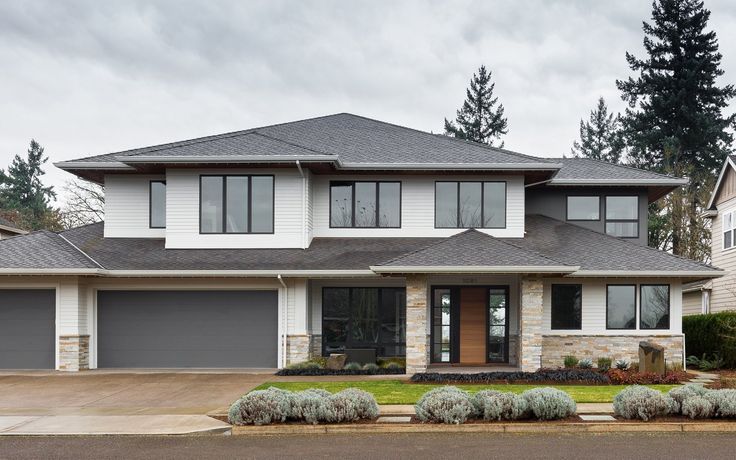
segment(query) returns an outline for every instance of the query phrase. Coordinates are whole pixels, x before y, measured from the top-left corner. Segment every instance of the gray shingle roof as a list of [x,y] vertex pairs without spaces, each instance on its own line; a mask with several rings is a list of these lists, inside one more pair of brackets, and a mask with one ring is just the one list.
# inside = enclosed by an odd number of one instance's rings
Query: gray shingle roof
[[194,139],[73,160],[75,162],[135,162],[137,157],[159,156],[163,159],[178,156],[186,156],[289,155],[333,155],[345,164],[505,164],[550,165],[550,169],[555,169],[555,162],[485,145],[420,131],[351,114],[338,114]]
[[567,265],[579,265],[581,270],[602,271],[606,270],[621,271],[694,271],[713,272],[717,271],[714,267],[670,254],[653,248],[648,247],[539,215],[527,215],[526,220],[526,233],[524,238],[517,238],[510,240],[515,244],[526,249],[535,251]]
[[617,165],[597,160],[586,158],[555,158],[551,160],[562,164],[562,167],[555,176],[551,182],[553,184],[568,181],[588,181],[595,182],[603,180],[612,180],[663,181],[677,181],[678,178],[649,171],[622,165]]
[[19,269],[95,269],[99,267],[68,243],[58,234],[47,231],[38,231],[29,234],[0,241],[0,268]]
[[488,266],[497,267],[558,267],[562,265],[557,261],[537,253],[475,230],[468,230],[381,264],[382,267],[476,267]]
[[0,225],[10,228],[21,230],[21,229],[18,228],[17,224],[6,219],[2,217],[0,217]]

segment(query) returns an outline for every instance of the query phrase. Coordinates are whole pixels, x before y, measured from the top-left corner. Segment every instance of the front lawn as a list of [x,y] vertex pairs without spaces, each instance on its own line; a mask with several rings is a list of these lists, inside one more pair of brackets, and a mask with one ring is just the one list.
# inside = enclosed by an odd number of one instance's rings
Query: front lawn
[[[435,387],[443,385],[406,383],[399,380],[379,380],[375,381],[325,382],[268,382],[255,389],[263,389],[274,387],[292,391],[299,391],[311,388],[317,388],[324,389],[333,393],[348,388],[358,388],[372,393],[379,404],[413,404],[426,392]],[[472,393],[485,389],[490,389],[507,392],[519,393],[535,387],[553,387],[565,391],[578,403],[603,403],[612,402],[614,396],[628,385],[551,385],[517,384],[473,385],[458,385],[459,387]],[[646,385],[652,388],[665,392],[679,385]]]

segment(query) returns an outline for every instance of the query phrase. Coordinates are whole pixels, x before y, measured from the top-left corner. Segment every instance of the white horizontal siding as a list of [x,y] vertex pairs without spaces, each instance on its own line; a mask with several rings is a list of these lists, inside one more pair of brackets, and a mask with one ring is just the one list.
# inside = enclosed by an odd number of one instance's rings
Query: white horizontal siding
[[[314,176],[313,193],[314,237],[446,237],[464,231],[464,229],[434,229],[435,181],[469,180],[474,181],[507,181],[507,206],[506,229],[478,229],[488,234],[498,237],[523,237],[524,231],[525,200],[524,195],[524,181],[522,176],[502,176],[494,175],[460,176],[448,175],[426,176],[365,175],[357,176]],[[376,180],[401,181],[401,228],[390,229],[330,228],[329,221],[329,184],[331,180]]]
[[122,237],[129,238],[163,238],[165,234],[165,229],[149,229],[149,184],[151,180],[164,180],[165,176],[137,175],[105,175],[105,215],[104,236],[108,238]]
[[[585,279],[581,280],[561,279],[550,279],[544,281],[543,304],[543,334],[548,335],[567,335],[571,334],[592,335],[642,335],[681,334],[682,298],[681,283],[679,279],[638,279],[616,278],[614,279]],[[551,330],[551,284],[582,284],[582,330]],[[633,284],[637,285],[636,295],[637,299],[637,330],[606,330],[606,284]],[[670,284],[670,330],[639,330],[639,305],[640,299],[639,284]]]
[[[303,180],[297,169],[291,170],[251,170],[245,169],[203,170],[167,169],[167,213],[166,248],[301,248],[304,244]],[[199,179],[202,174],[274,174],[274,234],[199,234]]]
[[712,283],[711,306],[711,312],[717,312],[736,309],[736,247],[724,250],[723,247],[722,219],[724,214],[731,211],[736,210],[736,198],[732,198],[717,205],[718,209],[718,215],[712,221],[711,230],[712,234],[711,247],[711,257],[713,265],[726,271],[726,273],[723,277],[713,279]]

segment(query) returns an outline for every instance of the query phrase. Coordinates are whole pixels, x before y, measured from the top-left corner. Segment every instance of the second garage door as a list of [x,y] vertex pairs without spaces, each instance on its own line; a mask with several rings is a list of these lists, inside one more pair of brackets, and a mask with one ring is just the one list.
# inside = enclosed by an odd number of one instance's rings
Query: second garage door
[[55,307],[56,303],[55,290],[44,290],[12,289],[10,290],[0,290],[0,369],[53,369],[55,365]]
[[275,368],[277,364],[278,316],[278,291],[98,291],[97,334],[98,367],[117,368]]

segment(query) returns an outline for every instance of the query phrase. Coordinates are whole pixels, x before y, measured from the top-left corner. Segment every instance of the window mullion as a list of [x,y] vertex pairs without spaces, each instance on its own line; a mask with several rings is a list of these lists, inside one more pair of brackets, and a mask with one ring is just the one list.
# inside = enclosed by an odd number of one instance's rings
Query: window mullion
[[223,175],[222,178],[223,197],[222,210],[222,233],[228,233],[227,228],[227,176]]
[[485,182],[480,182],[480,190],[481,198],[480,202],[481,202],[480,208],[481,214],[481,219],[480,226],[481,228],[485,228],[485,218],[484,214],[485,208],[484,204],[485,194]]
[[380,216],[380,182],[377,181],[374,188],[375,196],[376,207],[375,212],[375,227],[378,228],[380,227],[380,220],[379,222]]

